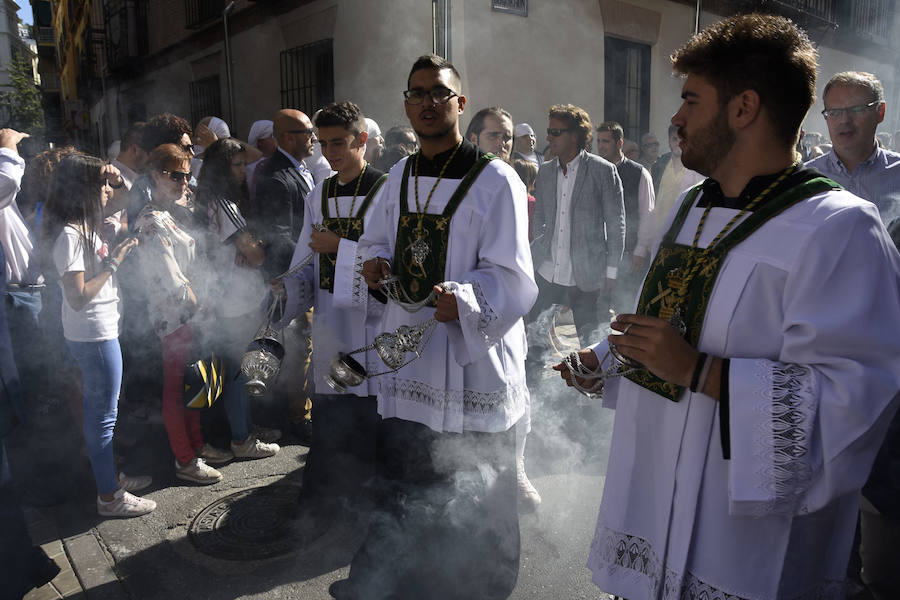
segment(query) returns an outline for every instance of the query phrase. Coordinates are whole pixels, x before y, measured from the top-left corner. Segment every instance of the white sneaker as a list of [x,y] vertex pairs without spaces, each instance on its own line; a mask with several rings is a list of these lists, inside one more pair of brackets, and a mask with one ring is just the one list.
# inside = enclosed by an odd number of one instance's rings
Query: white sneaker
[[517,488],[518,508],[520,513],[530,513],[535,511],[542,501],[541,496],[528,479],[524,468],[524,464],[517,465]]
[[251,435],[243,442],[238,443],[231,441],[231,449],[235,457],[240,458],[258,459],[273,456],[279,452],[280,448],[276,443],[265,443],[256,438]]
[[219,471],[207,465],[203,458],[197,457],[183,465],[176,460],[175,467],[176,477],[183,480],[205,485],[209,485],[214,484],[222,480],[223,476]]
[[224,464],[234,459],[234,455],[230,450],[217,448],[207,443],[205,443],[196,455],[209,464],[216,465]]
[[135,496],[131,494],[123,489],[119,489],[114,494],[114,500],[106,502],[98,497],[97,502],[97,508],[99,516],[128,518],[140,516],[147,514],[153,511],[157,506],[156,502],[152,500]]
[[142,490],[148,487],[152,484],[152,477],[148,476],[127,476],[124,472],[120,472],[117,479],[119,488],[129,492],[134,492]]

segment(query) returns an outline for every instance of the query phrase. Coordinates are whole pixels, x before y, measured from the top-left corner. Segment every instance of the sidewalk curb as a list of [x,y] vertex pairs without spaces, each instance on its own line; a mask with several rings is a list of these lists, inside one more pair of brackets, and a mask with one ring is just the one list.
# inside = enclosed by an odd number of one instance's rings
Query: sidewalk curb
[[100,540],[96,528],[89,531],[63,540],[67,555],[87,597],[91,600],[128,600],[130,596],[115,572],[112,557]]

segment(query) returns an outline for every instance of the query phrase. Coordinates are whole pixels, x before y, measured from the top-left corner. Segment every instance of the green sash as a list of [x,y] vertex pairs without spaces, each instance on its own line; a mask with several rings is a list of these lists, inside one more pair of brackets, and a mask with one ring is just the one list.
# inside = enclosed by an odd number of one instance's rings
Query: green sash
[[[702,186],[700,183],[688,192],[670,228],[663,238],[644,283],[635,313],[670,319],[676,311],[686,327],[685,338],[694,348],[698,344],[708,303],[725,254],[772,218],[799,202],[824,191],[842,188],[832,180],[819,176],[794,185],[753,211],[714,247],[708,250],[674,243]],[[646,369],[630,372],[626,377],[637,384],[670,400],[677,401],[683,388],[658,378]],[[680,277],[697,261],[703,263],[691,282],[684,282]],[[676,290],[687,283],[683,305],[679,305]]]
[[[387,174],[384,174],[373,184],[355,214],[347,217],[328,217],[328,191],[337,175],[327,179],[323,182],[322,197],[322,204],[323,226],[349,240],[358,241],[364,230],[364,217],[374,197],[387,178]],[[337,253],[319,254],[319,288],[334,293],[334,275],[336,267]]]
[[[420,265],[413,261],[412,245],[417,239],[418,215],[408,210],[408,184],[413,160],[407,160],[402,176],[400,195],[400,212],[395,246],[394,271],[412,301],[417,302],[424,300],[431,292],[434,285],[443,281],[449,237],[449,225],[453,215],[473,183],[484,168],[496,156],[488,153],[482,156],[473,166],[462,180],[441,214],[424,214],[422,236],[430,249]],[[435,306],[437,302],[433,299],[429,306]]]

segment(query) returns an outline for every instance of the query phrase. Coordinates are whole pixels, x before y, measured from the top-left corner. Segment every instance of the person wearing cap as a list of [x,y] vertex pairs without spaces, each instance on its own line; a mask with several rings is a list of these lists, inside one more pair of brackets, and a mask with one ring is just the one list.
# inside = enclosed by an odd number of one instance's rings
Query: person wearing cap
[[384,140],[382,136],[380,128],[377,122],[367,116],[365,119],[367,127],[368,140],[366,144],[365,156],[364,157],[367,162],[372,163],[376,162],[384,151]]
[[538,169],[544,163],[544,156],[535,151],[536,143],[536,137],[533,128],[527,123],[520,123],[515,126],[514,130],[513,159],[520,159],[529,161],[537,165]]
[[260,158],[246,165],[246,179],[248,186],[249,197],[251,204],[255,198],[256,182],[255,175],[257,168],[263,164],[265,160],[272,156],[277,148],[277,142],[274,137],[273,124],[272,120],[257,120],[251,126],[248,138],[248,144],[253,147],[258,149],[262,154]]

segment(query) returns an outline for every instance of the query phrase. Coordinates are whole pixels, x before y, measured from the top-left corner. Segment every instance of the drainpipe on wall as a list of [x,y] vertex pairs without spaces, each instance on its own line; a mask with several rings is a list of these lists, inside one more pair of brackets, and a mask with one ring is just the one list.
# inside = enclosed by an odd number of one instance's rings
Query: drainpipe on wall
[[228,92],[229,106],[229,127],[236,131],[235,110],[231,54],[228,24],[228,14],[233,9],[235,2],[231,0],[225,7],[222,13],[224,32],[224,45],[226,65],[226,83]]
[[702,8],[702,0],[696,0],[695,16],[694,33],[695,35],[699,33],[700,29],[700,20]]

